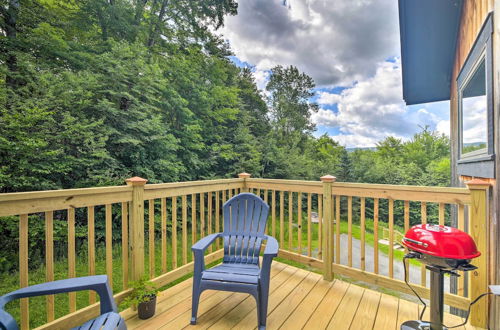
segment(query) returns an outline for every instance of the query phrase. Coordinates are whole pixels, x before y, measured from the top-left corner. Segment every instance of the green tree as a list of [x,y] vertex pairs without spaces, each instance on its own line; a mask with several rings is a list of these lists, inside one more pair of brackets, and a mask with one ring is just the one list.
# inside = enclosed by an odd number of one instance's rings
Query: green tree
[[271,75],[268,83],[266,89],[270,94],[268,102],[270,107],[270,114],[272,123],[280,142],[285,143],[287,141],[301,139],[306,134],[310,133],[315,129],[315,125],[311,120],[311,113],[318,111],[318,105],[310,100],[314,93],[315,84],[312,78],[306,74],[300,72],[295,66],[284,67],[279,65],[271,69]]

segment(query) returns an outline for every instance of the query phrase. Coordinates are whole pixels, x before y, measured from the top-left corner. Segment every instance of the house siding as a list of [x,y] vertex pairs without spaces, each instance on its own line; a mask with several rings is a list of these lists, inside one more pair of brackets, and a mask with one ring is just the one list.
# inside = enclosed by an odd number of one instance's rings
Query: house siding
[[[457,172],[457,166],[459,142],[457,91],[457,78],[489,13],[500,7],[500,0],[464,0],[457,39],[457,43],[451,81],[450,108],[451,165],[452,186],[464,186],[464,182],[470,177],[460,177]],[[498,259],[499,255],[496,251],[500,250],[500,240],[498,236],[497,223],[500,201],[500,197],[495,179],[488,179],[492,186],[489,201],[490,220],[488,229],[490,234],[488,243],[489,251],[482,251],[489,253],[489,283],[494,284],[500,283],[500,273],[497,269],[496,265],[500,264]],[[499,90],[500,76],[499,72],[500,56],[498,39],[500,35],[497,31],[500,20],[500,15],[494,15],[493,50],[493,89],[494,100],[493,104],[494,146],[496,164],[500,164],[499,151],[498,118]],[[493,324],[500,324],[500,313],[495,303],[495,299],[490,299],[490,329],[498,328]],[[500,179],[499,166],[495,166],[495,177]]]

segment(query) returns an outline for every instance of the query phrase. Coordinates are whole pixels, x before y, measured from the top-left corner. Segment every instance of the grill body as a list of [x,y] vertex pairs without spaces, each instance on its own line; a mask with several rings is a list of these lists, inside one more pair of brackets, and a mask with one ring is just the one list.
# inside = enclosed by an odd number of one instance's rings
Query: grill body
[[401,326],[401,330],[423,329],[438,330],[446,329],[443,325],[444,303],[444,274],[448,273],[455,276],[460,276],[454,271],[458,270],[465,271],[476,269],[470,262],[473,258],[477,258],[480,254],[472,238],[466,233],[455,228],[439,225],[423,224],[412,227],[405,235],[402,242],[411,252],[407,256],[412,258],[416,258],[426,265],[426,269],[430,270],[430,321],[415,320],[404,322]]

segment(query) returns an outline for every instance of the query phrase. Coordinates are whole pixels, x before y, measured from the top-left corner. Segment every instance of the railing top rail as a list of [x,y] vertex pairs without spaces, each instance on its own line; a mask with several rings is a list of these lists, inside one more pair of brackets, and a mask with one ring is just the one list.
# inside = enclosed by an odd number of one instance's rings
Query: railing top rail
[[193,181],[175,182],[171,183],[149,184],[145,184],[145,190],[167,189],[174,188],[183,188],[197,186],[201,186],[214,185],[230,183],[243,183],[244,179],[236,178],[232,178],[228,179],[206,180]]
[[243,188],[244,183],[244,179],[237,178],[235,179],[222,179],[216,180],[194,181],[172,183],[154,184],[146,185],[145,188],[144,197],[146,200],[151,199],[180,196],[185,195],[200,193],[210,192],[229,189]]
[[[471,200],[469,188],[445,187],[417,186],[401,185],[376,184],[337,182],[332,182],[333,195],[375,198],[390,198],[396,200],[406,200],[426,202],[432,202],[458,204],[469,204]],[[297,192],[305,192],[322,194],[322,182],[317,181],[284,180],[268,179],[249,178],[246,185],[250,188],[270,189]]]
[[437,193],[450,193],[467,195],[471,194],[468,188],[449,187],[427,186],[398,185],[384,184],[359,183],[341,182],[335,182],[332,184],[333,188],[338,187],[352,188],[369,189],[391,190],[404,191],[432,192]]
[[4,193],[0,193],[0,202],[16,201],[38,199],[61,197],[81,196],[86,195],[101,194],[123,192],[127,192],[132,190],[132,188],[128,186],[124,185],[122,186],[114,186],[96,187],[86,188],[64,189],[26,192]]

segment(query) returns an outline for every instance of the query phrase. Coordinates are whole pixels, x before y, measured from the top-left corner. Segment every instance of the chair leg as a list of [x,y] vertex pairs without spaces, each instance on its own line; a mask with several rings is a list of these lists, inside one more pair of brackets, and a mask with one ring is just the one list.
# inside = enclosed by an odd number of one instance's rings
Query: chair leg
[[262,322],[261,315],[262,317],[261,308],[261,301],[262,297],[260,293],[260,289],[258,289],[256,293],[255,292],[254,297],[256,301],[256,305],[258,324],[258,329],[260,330],[264,330],[265,328],[265,320],[264,323],[264,327],[262,327]]
[[201,294],[200,289],[200,280],[193,279],[193,283],[192,304],[192,315],[190,323],[195,326],[197,319],[197,314],[199,302],[200,294]]
[[266,328],[267,317],[268,301],[268,289],[264,288],[260,288],[259,293],[260,298],[259,301],[258,305],[259,321],[259,330],[265,330]]

